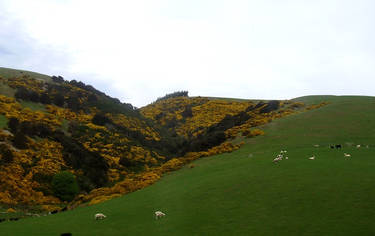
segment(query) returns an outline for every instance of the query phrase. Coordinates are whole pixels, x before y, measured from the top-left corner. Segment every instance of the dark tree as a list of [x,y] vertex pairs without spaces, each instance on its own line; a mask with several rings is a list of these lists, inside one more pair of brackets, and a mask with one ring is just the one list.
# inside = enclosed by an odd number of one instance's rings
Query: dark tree
[[272,111],[277,110],[279,108],[280,102],[275,100],[268,102],[267,105],[260,110],[260,113],[268,113]]
[[51,77],[53,81],[57,83],[61,83],[64,82],[64,78],[61,76],[53,76]]
[[29,96],[30,94],[29,90],[23,87],[19,87],[21,88],[18,88],[15,94],[15,98],[25,100],[29,100]]
[[80,107],[80,103],[78,97],[74,96],[70,96],[67,100],[67,104],[68,108],[72,110],[73,111],[79,111]]
[[65,99],[63,95],[59,93],[55,95],[53,99],[53,103],[57,106],[61,106],[60,107],[64,106]]
[[40,101],[40,97],[38,93],[34,91],[30,91],[28,99],[29,100],[33,102],[37,102],[36,103]]
[[27,144],[27,139],[25,135],[21,132],[17,132],[13,138],[13,145],[17,148],[22,149],[26,149],[28,147]]
[[10,129],[12,133],[16,133],[18,129],[19,124],[19,120],[17,118],[13,117],[11,117],[8,122],[8,126]]
[[89,103],[93,103],[97,101],[98,99],[96,95],[92,94],[91,93],[88,97],[88,101]]
[[8,146],[4,144],[0,144],[0,152],[1,158],[0,163],[3,164],[7,164],[13,161],[13,154],[10,150]]
[[98,125],[103,126],[107,123],[112,123],[112,121],[104,115],[102,114],[95,114],[92,120],[92,123]]
[[51,104],[51,99],[47,93],[42,93],[40,96],[40,102],[44,104]]
[[188,97],[188,91],[179,91],[175,92],[172,93],[168,94],[167,94],[163,97],[156,98],[158,99],[154,102],[162,101],[160,100],[165,100],[170,98],[181,97]]

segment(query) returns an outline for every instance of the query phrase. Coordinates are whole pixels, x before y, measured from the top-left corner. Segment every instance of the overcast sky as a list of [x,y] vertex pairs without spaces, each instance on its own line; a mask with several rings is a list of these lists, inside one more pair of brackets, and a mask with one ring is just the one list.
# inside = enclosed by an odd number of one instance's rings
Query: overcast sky
[[34,71],[50,75],[60,75],[69,80],[75,79],[91,85],[113,97],[140,107],[145,105],[168,93],[187,89],[190,96],[212,96],[257,99],[288,99],[300,96],[316,94],[349,95],[375,95],[375,1],[371,0],[173,0],[109,0],[103,1],[87,0],[0,0],[0,66]]

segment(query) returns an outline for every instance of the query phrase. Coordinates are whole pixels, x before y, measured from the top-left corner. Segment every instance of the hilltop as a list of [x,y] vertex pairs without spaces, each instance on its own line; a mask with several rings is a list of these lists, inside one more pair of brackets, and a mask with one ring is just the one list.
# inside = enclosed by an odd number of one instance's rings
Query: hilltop
[[[245,139],[261,135],[265,132],[258,127],[285,116],[308,111],[326,105],[323,101],[306,105],[300,101],[258,101],[225,99],[198,97],[188,97],[187,92],[170,94],[141,109],[136,109],[130,104],[124,103],[103,93],[91,86],[75,80],[68,81],[60,76],[48,76],[31,72],[0,68],[0,123],[1,127],[0,140],[1,165],[0,170],[1,183],[0,202],[5,207],[19,207],[49,211],[54,209],[73,208],[83,203],[94,204],[143,188],[157,181],[164,173],[175,170],[196,159],[239,149]],[[53,182],[67,172],[74,178],[63,177],[63,186]],[[79,187],[65,186],[64,182],[75,181]]]

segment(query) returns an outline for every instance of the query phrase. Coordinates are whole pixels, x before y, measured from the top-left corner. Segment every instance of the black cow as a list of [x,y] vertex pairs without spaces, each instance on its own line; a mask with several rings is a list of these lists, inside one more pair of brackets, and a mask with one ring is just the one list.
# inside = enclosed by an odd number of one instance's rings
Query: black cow
[[341,144],[337,144],[335,145],[336,149],[341,149],[342,147],[342,145]]
[[72,233],[61,233],[61,235],[59,236],[72,236]]

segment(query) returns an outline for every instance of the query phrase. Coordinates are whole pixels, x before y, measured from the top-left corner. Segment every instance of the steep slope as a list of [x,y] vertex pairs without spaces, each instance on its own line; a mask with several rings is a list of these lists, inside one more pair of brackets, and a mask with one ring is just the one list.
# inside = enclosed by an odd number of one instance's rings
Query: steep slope
[[[51,183],[52,177],[61,171],[67,170],[72,172],[76,177],[82,191],[89,191],[96,188],[109,185],[144,169],[165,162],[166,156],[170,150],[164,147],[158,128],[145,119],[129,104],[124,104],[102,93],[91,86],[73,80],[69,82],[60,77],[52,77],[42,76],[38,74],[1,68],[0,72],[5,75],[0,77],[1,88],[5,91],[0,97],[2,127],[8,129],[1,132],[1,167],[0,174],[2,178],[0,197],[0,202],[10,205],[21,204],[44,204],[46,209],[60,202],[59,199],[54,198]],[[19,74],[22,76],[12,77]]]
[[[375,97],[353,97],[315,96],[296,99],[308,103],[312,102],[329,101],[328,105],[318,109],[281,118],[263,126],[265,135],[245,140],[245,145],[237,151],[201,159],[194,162],[195,168],[187,167],[166,176],[150,187],[104,203],[51,216],[1,223],[2,232],[17,235],[57,235],[63,232],[69,232],[79,235],[232,235],[370,235],[375,231],[374,223],[375,209],[373,181],[375,177],[375,143]],[[287,150],[289,159],[274,164],[272,160],[281,150]],[[155,220],[152,213],[156,210],[161,210],[167,214],[162,220]],[[97,212],[102,212],[108,216],[105,220],[97,222],[92,217]],[[343,149],[330,149],[330,144],[341,144]],[[350,159],[344,157],[343,152],[352,154]],[[307,159],[312,155],[316,155],[315,161]],[[359,143],[362,148],[355,148]]]
[[[254,137],[265,133],[256,126],[268,123],[278,118],[297,112],[301,112],[324,105],[324,103],[307,107],[302,102],[286,101],[271,101],[261,102],[203,98],[190,98],[186,96],[168,96],[140,110],[135,109],[131,104],[121,103],[118,99],[112,98],[89,85],[73,80],[68,82],[60,76],[49,77],[35,73],[2,68],[0,72],[4,74],[0,79],[0,86],[4,92],[0,97],[0,123],[2,127],[0,135],[0,179],[0,203],[10,206],[26,206],[48,210],[63,208],[70,201],[69,209],[86,202],[93,204],[144,188],[158,180],[163,173],[178,169],[184,165],[198,158],[236,150],[240,147],[243,137]],[[64,184],[56,184],[55,179],[67,172],[72,174],[72,180],[66,179]],[[67,183],[78,181],[79,193],[75,188]]]

